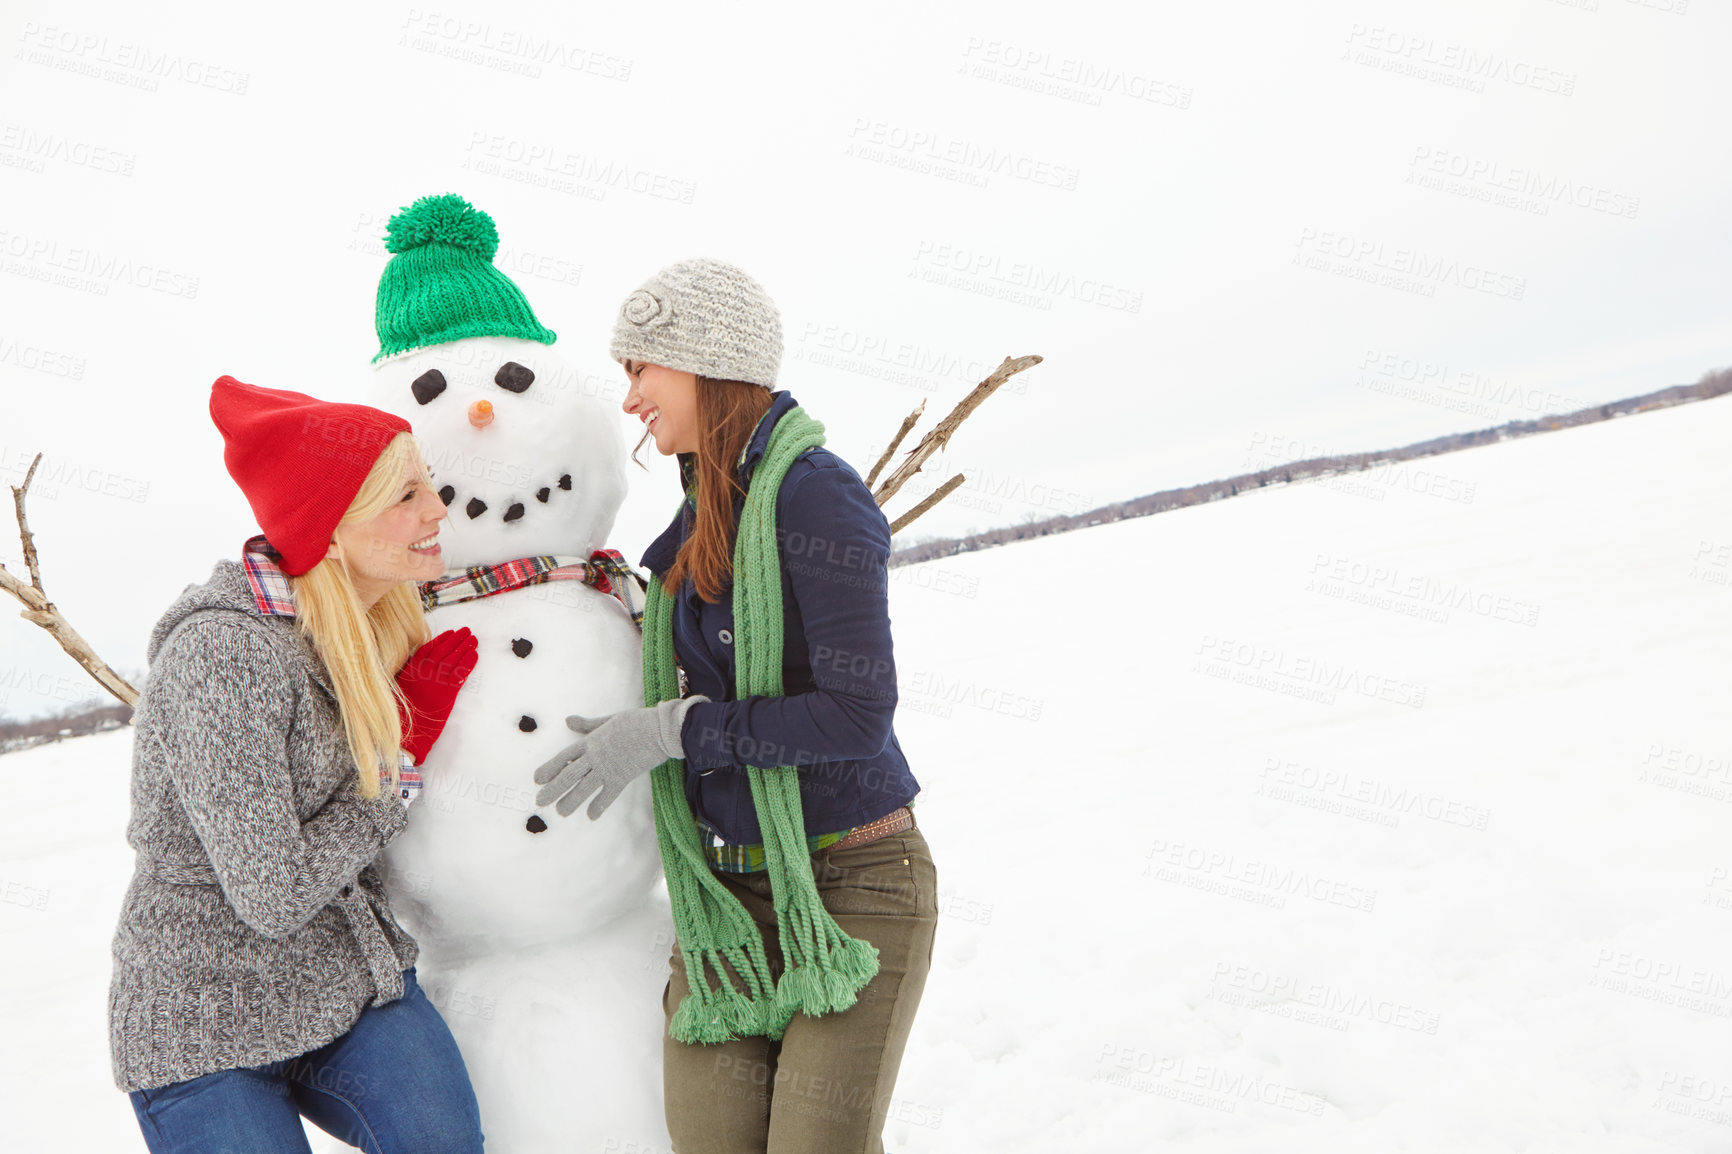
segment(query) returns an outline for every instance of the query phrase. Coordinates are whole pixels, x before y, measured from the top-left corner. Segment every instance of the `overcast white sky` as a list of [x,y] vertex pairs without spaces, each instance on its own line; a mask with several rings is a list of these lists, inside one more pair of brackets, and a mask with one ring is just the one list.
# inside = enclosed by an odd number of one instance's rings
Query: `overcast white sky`
[[[666,262],[706,254],[745,266],[780,303],[788,342],[781,383],[829,427],[831,446],[862,468],[919,399],[938,416],[1003,355],[1039,352],[1048,360],[978,413],[934,472],[971,471],[975,479],[917,528],[947,535],[1080,508],[1317,451],[1374,448],[1674,385],[1732,361],[1725,214],[1732,182],[1720,121],[1732,101],[1727,7],[1696,0],[1452,0],[1448,3],[876,5],[870,13],[743,5],[307,4],[249,16],[229,4],[8,3],[0,11],[0,204],[0,478],[15,484],[36,450],[48,456],[29,505],[49,593],[111,662],[135,669],[160,609],[253,531],[204,405],[216,375],[347,400],[368,371],[385,218],[420,195],[456,191],[496,218],[508,268],[574,365],[617,388],[605,343],[619,299]],[[86,679],[41,631],[13,618],[0,627],[0,714],[31,712],[89,692]],[[623,510],[613,543],[634,561],[675,506],[672,466],[652,453]],[[7,519],[0,559],[16,571],[19,547]]]

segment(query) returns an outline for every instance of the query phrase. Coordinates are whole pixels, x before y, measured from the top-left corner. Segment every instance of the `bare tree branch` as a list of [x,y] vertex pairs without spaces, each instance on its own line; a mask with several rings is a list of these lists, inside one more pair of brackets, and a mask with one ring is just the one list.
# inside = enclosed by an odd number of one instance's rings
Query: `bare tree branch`
[[[907,434],[917,422],[923,411],[926,402],[923,398],[918,406],[903,422],[898,431],[873,467],[865,480],[866,486],[870,489],[880,472],[889,461]],[[878,504],[882,507],[882,499]]]
[[964,474],[958,473],[929,495],[913,508],[898,518],[889,528],[893,535],[941,501],[945,497],[965,481]]
[[26,606],[19,616],[47,630],[68,654],[108,691],[128,706],[135,706],[139,696],[138,691],[99,658],[87,641],[67,622],[60,612],[47,598],[40,575],[39,561],[25,512],[26,494],[42,455],[38,452],[21,486],[11,486],[25,560],[32,582],[27,586],[0,564],[0,589],[10,594]]
[[43,455],[39,452],[32,461],[22,486],[12,486],[16,518],[19,525],[24,559],[30,574],[32,585],[38,590],[42,589],[37,555],[33,542],[33,535],[28,528],[25,516],[25,495]]
[[[945,446],[960,424],[1011,376],[1042,362],[1043,358],[1037,354],[1014,358],[1007,357],[988,377],[975,386],[936,427],[927,434],[873,494],[880,507],[917,473],[928,458],[939,449]],[[916,510],[922,513],[935,502],[923,502]],[[913,519],[909,516],[899,519],[898,524],[904,525]],[[903,433],[909,425],[905,422]]]

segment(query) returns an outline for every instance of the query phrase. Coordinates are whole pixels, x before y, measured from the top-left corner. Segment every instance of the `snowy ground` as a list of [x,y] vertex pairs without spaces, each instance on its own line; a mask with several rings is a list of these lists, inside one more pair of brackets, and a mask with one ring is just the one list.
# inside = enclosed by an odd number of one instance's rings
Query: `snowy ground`
[[[891,1151],[1363,1151],[1712,1151],[1732,1147],[1732,955],[1731,741],[1724,728],[1732,637],[1732,495],[1723,483],[1732,401],[1720,400],[1432,459],[1389,472],[1269,493],[895,571],[893,608],[902,696],[897,729],[926,790],[917,810],[938,862],[943,910],[935,962],[886,1135]],[[0,1113],[8,1151],[142,1150],[126,1100],[109,1083],[104,1009],[110,931],[131,860],[123,841],[129,733],[124,730],[0,759],[0,985],[5,997]]]

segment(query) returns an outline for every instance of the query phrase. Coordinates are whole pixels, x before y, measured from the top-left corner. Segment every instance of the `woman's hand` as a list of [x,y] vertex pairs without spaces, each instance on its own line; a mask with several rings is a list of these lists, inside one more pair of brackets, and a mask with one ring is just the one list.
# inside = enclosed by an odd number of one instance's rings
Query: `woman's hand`
[[697,702],[710,700],[702,694],[684,698],[672,698],[652,707],[636,707],[599,718],[568,716],[565,724],[580,737],[534,771],[534,783],[545,786],[537,795],[536,804],[543,807],[558,799],[557,813],[567,817],[586,796],[599,789],[588,809],[589,819],[596,820],[634,779],[670,759],[684,757],[680,732],[686,710]]
[[403,749],[420,765],[443,731],[459,691],[478,661],[478,642],[468,627],[440,633],[418,648],[405,663],[396,680],[411,708],[410,716],[402,716]]

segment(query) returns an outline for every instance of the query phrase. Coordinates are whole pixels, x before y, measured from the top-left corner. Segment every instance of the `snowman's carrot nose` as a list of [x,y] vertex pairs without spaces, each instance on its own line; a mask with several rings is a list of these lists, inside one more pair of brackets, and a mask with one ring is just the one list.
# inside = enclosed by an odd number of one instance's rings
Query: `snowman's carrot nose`
[[491,424],[494,419],[493,405],[490,401],[483,399],[472,403],[468,410],[468,421],[477,429],[483,428]]

